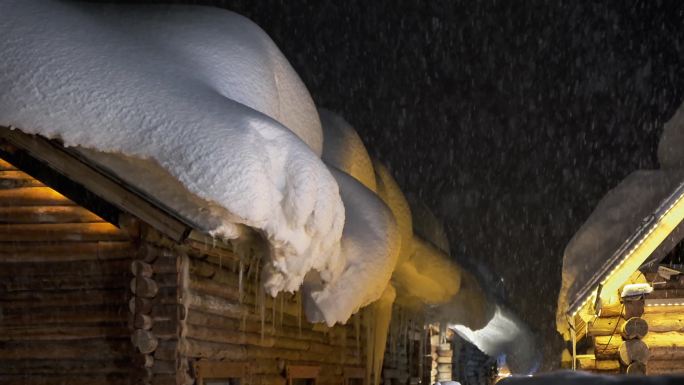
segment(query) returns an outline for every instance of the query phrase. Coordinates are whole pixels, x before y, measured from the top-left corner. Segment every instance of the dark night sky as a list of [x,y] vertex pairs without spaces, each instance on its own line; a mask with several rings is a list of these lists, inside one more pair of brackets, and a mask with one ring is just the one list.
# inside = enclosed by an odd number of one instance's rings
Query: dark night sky
[[388,165],[405,191],[419,195],[447,224],[455,256],[466,263],[478,262],[488,267],[493,289],[547,338],[551,336],[564,247],[606,191],[635,169],[657,167],[655,152],[662,125],[682,101],[684,89],[684,1],[610,1],[599,4],[577,1],[410,0],[346,1],[207,1],[177,1],[222,6],[252,18],[275,40],[309,88],[317,104],[339,112],[358,129],[370,152]]

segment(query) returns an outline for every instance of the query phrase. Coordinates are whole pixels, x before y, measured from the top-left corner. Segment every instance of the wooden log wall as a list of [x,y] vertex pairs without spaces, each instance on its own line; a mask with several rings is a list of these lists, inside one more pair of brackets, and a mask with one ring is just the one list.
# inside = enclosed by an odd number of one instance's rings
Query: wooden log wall
[[183,385],[191,383],[186,362],[179,359],[178,349],[180,336],[179,323],[186,315],[179,303],[179,277],[178,273],[181,254],[174,249],[144,241],[138,249],[134,260],[130,266],[132,276],[129,286],[131,297],[129,301],[129,325],[132,332],[131,340],[136,349],[134,357],[136,373],[135,377],[139,384],[166,385]]
[[388,333],[387,344],[383,364],[383,378],[387,384],[393,381],[404,384],[418,384],[422,376],[422,365],[421,361],[424,355],[422,351],[425,337],[424,323],[422,317],[415,312],[408,310],[397,304],[393,306],[391,325]]
[[[580,368],[591,371],[614,372],[655,375],[660,374],[684,374],[684,306],[647,306],[645,300],[640,300],[603,308],[599,318],[589,325],[588,332],[594,339],[594,355],[583,357],[584,361],[577,362]],[[660,283],[653,284],[655,290],[645,298],[652,299],[672,298],[684,290],[684,279],[682,275],[675,276],[666,281],[652,274],[646,278],[651,282],[656,280]],[[596,359],[594,364],[590,358]],[[619,369],[614,363],[619,363]]]
[[108,223],[6,162],[0,162],[0,384],[63,384],[116,385],[130,384],[133,348],[127,321],[129,292],[128,284],[132,276],[129,268],[135,251],[130,234]]
[[583,370],[610,373],[645,374],[645,368],[651,353],[649,346],[643,341],[649,331],[647,322],[642,318],[645,300],[641,299],[627,300],[622,303],[602,309],[601,316],[588,325],[588,334],[594,338],[594,357],[585,357],[585,360],[578,360],[577,367]]
[[[646,373],[650,375],[684,374],[684,306],[645,306],[643,318],[648,323],[649,331],[644,340],[651,350],[651,356],[646,366]],[[651,275],[646,277],[653,283],[654,291],[648,295],[648,299],[684,298],[684,274],[671,276],[669,280]]]
[[366,369],[365,325],[369,322],[364,311],[356,315],[345,325],[340,325],[330,328],[320,324],[314,325],[306,322],[299,295],[281,294],[276,298],[268,297],[260,288],[261,264],[258,259],[246,256],[242,259],[232,251],[210,244],[204,244],[190,241],[187,254],[182,257],[180,301],[188,317],[179,323],[181,338],[179,349],[181,360],[186,360],[191,368],[199,361],[243,363],[249,366],[249,378],[242,380],[248,384],[286,384],[286,368],[295,365],[320,366],[320,373],[317,381],[318,385],[343,385],[345,368]]

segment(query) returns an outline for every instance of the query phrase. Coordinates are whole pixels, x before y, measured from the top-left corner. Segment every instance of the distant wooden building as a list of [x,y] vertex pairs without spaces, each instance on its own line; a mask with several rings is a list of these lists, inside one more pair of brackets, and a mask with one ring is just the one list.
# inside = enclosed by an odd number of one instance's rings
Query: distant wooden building
[[595,372],[659,375],[664,374],[684,374],[684,265],[684,184],[681,172],[655,170],[635,172],[606,196],[589,219],[569,244],[564,257],[563,285],[559,299],[558,327],[568,340],[565,366]]
[[[243,251],[239,257],[231,244],[213,240],[153,199],[59,143],[0,127],[0,334],[0,384],[42,384],[97,385],[148,384],[162,385],[275,384],[362,385],[381,373],[371,373],[368,361],[371,312],[361,311],[347,324],[329,328],[308,323],[303,316],[300,296],[280,294],[275,300],[263,294],[259,280],[260,261],[256,252]],[[425,345],[422,320],[396,309],[386,368],[401,383],[416,383],[421,376],[420,347]]]

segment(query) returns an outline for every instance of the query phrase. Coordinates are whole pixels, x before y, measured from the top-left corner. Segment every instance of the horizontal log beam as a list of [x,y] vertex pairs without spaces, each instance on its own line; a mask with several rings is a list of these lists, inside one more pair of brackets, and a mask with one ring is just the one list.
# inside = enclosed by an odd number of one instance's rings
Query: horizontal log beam
[[684,375],[684,360],[650,360],[646,366],[646,375]]
[[647,313],[642,317],[648,324],[649,330],[652,332],[684,332],[684,313]]
[[609,336],[598,336],[594,338],[594,349],[595,355],[597,359],[613,359],[618,357],[619,348],[623,341],[621,336],[617,334]]
[[129,235],[125,232],[108,223],[92,223],[82,224],[74,223],[62,224],[42,223],[40,224],[6,224],[0,227],[0,242],[22,242],[69,241],[74,242],[107,241],[120,241],[129,240]]
[[60,275],[77,275],[86,276],[116,274],[121,274],[123,279],[125,277],[130,265],[130,261],[126,259],[114,259],[110,260],[100,260],[80,261],[76,262],[70,261],[66,262],[58,261],[41,263],[27,262],[6,264],[0,263],[0,278],[24,276],[22,278],[33,277],[43,277],[47,278]]
[[17,276],[4,278],[0,283],[0,288],[4,288],[6,292],[64,291],[85,290],[110,289],[119,289],[127,286],[124,278],[126,277],[120,273],[111,273],[107,275],[94,275],[90,276],[72,275],[68,275],[44,276],[40,279],[35,279],[28,277]]
[[104,222],[101,218],[86,209],[79,206],[10,206],[6,207],[0,207],[0,223],[28,224],[35,223],[87,223]]
[[30,312],[23,308],[17,309],[4,309],[1,323],[4,327],[36,325],[69,324],[77,324],[84,325],[91,324],[124,323],[126,320],[125,311],[125,307],[120,305],[102,305],[102,306],[76,307],[72,306],[62,307],[51,307],[31,309]]
[[102,241],[84,242],[18,242],[11,241],[0,243],[0,263],[48,262],[64,262],[117,259],[130,258],[134,252],[133,244],[127,241],[119,242]]
[[126,373],[130,372],[131,361],[127,359],[118,359],[97,361],[93,360],[70,359],[57,359],[53,360],[37,359],[23,359],[21,360],[0,360],[0,373],[5,374],[17,374],[34,376],[38,376],[44,374],[62,374],[69,373],[75,377],[79,375],[88,374],[109,374]]
[[4,206],[46,206],[51,205],[62,206],[75,205],[75,203],[56,191],[48,187],[24,187],[26,188],[6,189],[0,189],[0,203]]
[[73,374],[65,375],[67,374],[44,376],[27,376],[26,374],[16,375],[6,375],[0,374],[0,384],[42,385],[51,384],[87,385],[130,385],[130,375],[126,374],[112,375],[88,375],[76,376]]
[[97,338],[127,338],[130,334],[128,329],[117,324],[94,326],[72,326],[66,325],[52,326],[25,326],[3,327],[0,336],[0,341],[4,342],[11,341],[58,341],[87,340]]
[[7,342],[0,345],[0,360],[67,360],[72,359],[86,361],[99,361],[106,360],[127,359],[132,352],[133,347],[128,339],[112,339],[104,340],[98,339],[78,341],[57,341],[50,344],[50,348],[46,350],[46,345],[44,341],[34,342]]
[[588,335],[593,336],[609,336],[620,332],[621,327],[625,320],[623,318],[616,316],[611,317],[600,317],[595,319],[592,323],[588,325]]
[[4,311],[11,309],[18,309],[21,311],[30,311],[27,309],[64,307],[71,306],[73,309],[81,306],[100,306],[104,304],[121,303],[125,303],[127,296],[126,282],[123,287],[117,290],[108,289],[72,290],[62,292],[58,292],[46,290],[12,292],[3,294],[4,303],[2,305]]

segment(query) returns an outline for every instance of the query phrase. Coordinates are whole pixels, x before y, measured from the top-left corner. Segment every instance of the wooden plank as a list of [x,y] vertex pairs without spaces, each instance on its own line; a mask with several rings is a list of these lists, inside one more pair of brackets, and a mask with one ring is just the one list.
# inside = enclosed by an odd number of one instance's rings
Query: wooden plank
[[250,372],[250,362],[231,362],[219,361],[199,360],[194,363],[195,372],[199,381],[210,378],[245,378]]
[[597,359],[613,359],[618,357],[619,348],[622,343],[622,337],[618,334],[608,336],[598,336],[594,338],[594,343],[595,347],[594,349],[595,355]]
[[71,306],[73,307],[120,303],[125,304],[129,294],[128,283],[124,281],[122,287],[118,289],[84,289],[61,291],[44,290],[12,292],[8,292],[2,293],[3,304],[2,305],[3,311],[10,309],[25,309],[25,311],[33,311],[28,309]]
[[175,241],[183,241],[191,229],[172,215],[150,203],[144,198],[124,187],[121,181],[115,180],[81,161],[62,147],[39,136],[25,134],[18,130],[12,130],[0,127],[0,137],[27,153],[34,158],[44,163],[60,174],[83,186],[91,192],[122,210],[135,216]]
[[650,360],[646,366],[646,375],[684,375],[684,360]]
[[597,371],[613,373],[618,373],[620,370],[620,363],[616,360],[612,359],[602,360],[598,360],[592,355],[577,355],[577,369],[581,370],[590,371]]
[[20,326],[46,325],[59,324],[75,324],[84,325],[93,324],[97,325],[106,324],[116,324],[125,325],[126,321],[126,309],[125,305],[97,305],[93,306],[82,306],[50,307],[31,309],[29,312],[24,309],[4,309],[3,313],[3,317],[0,323],[3,327]]
[[122,279],[125,279],[128,274],[130,264],[130,260],[126,259],[114,259],[110,260],[100,260],[80,261],[76,262],[70,261],[64,262],[60,261],[49,263],[32,263],[28,262],[4,264],[0,262],[0,277],[19,277],[26,278],[33,277],[37,279],[42,276],[52,277],[62,275],[80,275],[84,276],[103,275],[122,273]]
[[0,171],[0,189],[11,189],[23,187],[45,187],[45,185],[39,181],[25,173],[21,171]]
[[57,359],[53,360],[37,359],[31,360],[0,360],[0,373],[5,374],[19,374],[35,376],[41,374],[63,374],[68,373],[75,376],[76,373],[80,374],[105,374],[126,373],[130,372],[131,364],[130,360],[126,359],[103,360],[101,361],[74,359]]
[[624,323],[624,319],[620,317],[614,316],[616,317],[600,317],[595,319],[588,327],[588,334],[591,336],[607,336],[615,334],[620,332],[622,324]]
[[654,314],[673,313],[684,314],[684,305],[674,305],[670,306],[646,306],[644,313],[647,314]]
[[65,224],[59,223],[23,224],[6,224],[0,227],[0,242],[29,242],[62,241],[84,242],[95,241],[119,241],[128,240],[129,238],[127,233],[108,223],[103,222],[101,223],[89,223],[85,224],[69,223]]
[[113,324],[104,324],[92,326],[54,325],[45,326],[39,325],[19,326],[3,327],[0,336],[0,342],[17,341],[44,341],[48,345],[55,341],[88,340],[98,338],[105,338],[116,337],[127,338],[130,336],[130,332],[126,326],[119,323]]
[[17,170],[17,168],[13,165],[5,160],[1,158],[0,159],[0,170]]
[[79,206],[0,206],[0,223],[77,223],[104,222],[104,220],[95,214],[86,209]]
[[320,370],[320,366],[296,365],[288,365],[286,369],[286,373],[289,380],[296,379],[315,379],[319,376]]
[[43,241],[39,242],[19,242],[9,241],[0,243],[0,263],[23,263],[30,262],[34,263],[102,260],[130,258],[135,252],[133,244],[126,241],[122,242],[110,241],[76,242],[57,242],[53,241],[47,242]]
[[24,374],[18,375],[4,375],[0,374],[0,384],[5,385],[67,385],[131,385],[130,374],[123,374],[103,375],[86,375],[76,376],[73,374],[66,374],[43,376],[36,375],[32,376]]
[[5,277],[0,283],[0,288],[4,288],[6,296],[13,292],[62,291],[77,291],[99,289],[120,289],[129,286],[126,281],[127,275],[119,272],[105,275],[92,275],[88,276],[78,275],[63,275],[32,277],[19,276]]
[[105,340],[99,339],[76,341],[56,341],[51,343],[49,349],[46,349],[45,341],[18,342],[7,342],[0,344],[0,360],[39,360],[43,359],[48,360],[64,360],[73,359],[85,361],[99,361],[104,360],[127,359],[130,357],[133,351],[133,347],[129,339],[109,339]]
[[684,332],[684,313],[647,313],[642,317],[648,324],[649,330],[652,332],[668,332],[672,331],[677,332]]
[[4,189],[0,189],[0,204],[7,206],[43,206],[56,205],[60,206],[75,205],[75,203],[56,191],[48,187],[24,187],[26,188]]

